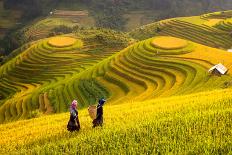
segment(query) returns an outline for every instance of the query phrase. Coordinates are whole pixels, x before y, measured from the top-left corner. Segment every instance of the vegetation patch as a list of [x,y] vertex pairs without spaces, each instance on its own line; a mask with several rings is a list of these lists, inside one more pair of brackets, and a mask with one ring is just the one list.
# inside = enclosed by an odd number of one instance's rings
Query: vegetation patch
[[232,36],[231,29],[232,31],[232,18],[228,18],[224,20],[222,20],[213,26],[221,30],[229,32],[229,35]]

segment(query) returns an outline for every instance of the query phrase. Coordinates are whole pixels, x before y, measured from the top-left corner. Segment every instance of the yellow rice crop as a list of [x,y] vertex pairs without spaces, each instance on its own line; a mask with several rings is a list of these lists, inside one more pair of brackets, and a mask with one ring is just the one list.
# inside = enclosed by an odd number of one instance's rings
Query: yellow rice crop
[[[228,73],[232,74],[232,69],[231,71],[232,65],[232,61],[231,63],[232,57],[232,53],[222,50],[205,46],[203,45],[198,44],[195,49],[195,50],[190,53],[188,53],[181,56],[183,57],[192,58],[204,60],[208,61],[214,64],[222,63],[223,65],[229,69]],[[205,66],[208,67],[213,67],[211,66]]]
[[213,26],[223,20],[221,19],[211,19],[206,22],[204,24],[208,26]]
[[218,149],[227,147],[222,154],[227,154],[229,151],[229,144],[232,137],[230,122],[231,124],[231,89],[226,89],[183,96],[178,96],[161,99],[157,99],[144,102],[129,102],[114,106],[106,105],[104,108],[104,127],[99,129],[91,129],[91,118],[89,117],[86,109],[79,111],[79,117],[81,124],[81,131],[74,133],[69,133],[66,129],[66,125],[70,115],[66,113],[56,115],[46,116],[29,120],[14,122],[0,125],[0,152],[3,154],[12,154],[16,153],[31,154],[76,154],[77,152],[81,154],[104,154],[108,151],[112,154],[134,154],[140,152],[154,151],[151,146],[158,148],[164,154],[172,152],[171,154],[187,154],[192,151],[197,154],[211,154],[211,148],[217,147]]
[[154,38],[153,42],[152,40],[152,45],[159,48],[166,49],[177,49],[182,48],[186,46],[187,46],[188,42],[185,40],[173,37],[167,36],[169,37],[165,36],[160,36],[162,37],[158,37]]
[[48,41],[49,46],[50,45],[56,47],[65,47],[73,45],[76,41],[76,39],[75,38],[67,37],[54,37],[52,38]]
[[228,24],[232,24],[232,18],[228,18],[223,21]]

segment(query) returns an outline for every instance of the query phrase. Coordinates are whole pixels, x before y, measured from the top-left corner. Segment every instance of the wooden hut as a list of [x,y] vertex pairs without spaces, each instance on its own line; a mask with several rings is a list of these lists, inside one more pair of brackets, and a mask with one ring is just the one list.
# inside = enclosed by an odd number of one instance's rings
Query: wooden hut
[[226,73],[228,70],[225,66],[220,63],[216,65],[210,68],[210,69],[207,71],[213,75],[220,76],[226,74]]

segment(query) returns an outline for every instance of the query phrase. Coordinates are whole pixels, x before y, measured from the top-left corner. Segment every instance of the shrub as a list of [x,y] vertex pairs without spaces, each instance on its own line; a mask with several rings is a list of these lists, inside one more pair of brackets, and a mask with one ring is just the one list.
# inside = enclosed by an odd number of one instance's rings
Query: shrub
[[61,25],[52,29],[52,32],[59,33],[65,33],[63,34],[71,33],[73,30],[74,29],[64,25]]
[[41,114],[41,112],[37,109],[38,110],[31,111],[28,117],[29,119],[32,118],[36,118],[40,116]]

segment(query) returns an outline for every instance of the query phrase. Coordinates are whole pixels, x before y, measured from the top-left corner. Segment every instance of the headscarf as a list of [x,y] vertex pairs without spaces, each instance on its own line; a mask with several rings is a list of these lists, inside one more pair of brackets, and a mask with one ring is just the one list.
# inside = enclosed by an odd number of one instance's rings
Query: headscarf
[[70,107],[70,111],[72,109],[76,109],[77,107],[77,102],[78,104],[77,100],[73,100]]
[[106,100],[103,98],[99,100],[98,103],[98,107],[99,107],[103,106]]
[[78,101],[77,103],[77,100],[73,100],[70,106],[70,114],[75,118],[77,117],[76,110]]

